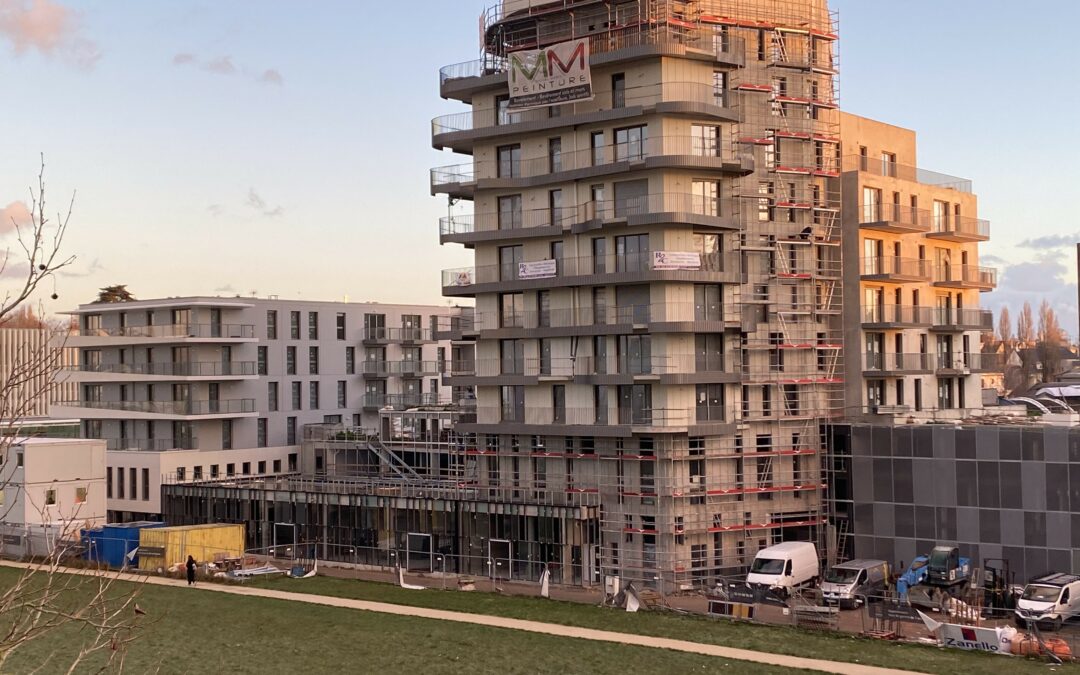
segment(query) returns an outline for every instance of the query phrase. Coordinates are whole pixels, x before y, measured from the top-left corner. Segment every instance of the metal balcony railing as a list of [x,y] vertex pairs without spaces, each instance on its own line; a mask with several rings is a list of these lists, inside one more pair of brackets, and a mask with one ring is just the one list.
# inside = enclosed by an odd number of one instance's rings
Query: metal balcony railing
[[197,442],[194,438],[176,440],[169,438],[160,439],[132,438],[106,438],[106,444],[107,450],[114,451],[164,451],[176,449],[189,450],[197,449]]
[[[679,303],[658,303],[651,305],[581,307],[573,309],[554,309],[545,311],[521,310],[504,313],[478,313],[474,318],[473,329],[478,331],[514,328],[532,329],[658,323],[662,322],[695,323],[740,323],[740,316],[732,307],[715,304]],[[708,332],[717,328],[710,328]]]
[[[645,106],[665,102],[688,102],[724,106],[726,92],[710,83],[694,82],[664,82],[625,88],[623,106],[608,105],[604,108]],[[431,124],[433,136],[451,133],[476,131],[525,122],[550,119],[547,108],[521,112],[509,112],[488,108],[440,116],[433,119]],[[564,116],[572,115],[576,109],[595,111],[603,108],[595,102],[569,105],[564,106]]]
[[739,374],[739,360],[723,354],[667,356],[644,356],[636,357],[611,355],[599,358],[594,356],[564,357],[509,357],[502,359],[480,359],[459,365],[465,370],[459,371],[451,370],[452,374],[466,374],[481,377],[510,376],[568,378],[583,376],[608,375],[627,377],[653,375],[657,376],[703,374]]
[[[659,252],[646,251],[642,252],[535,261],[519,262],[444,270],[442,274],[443,287],[465,287],[479,284],[550,278],[569,278],[595,275],[664,272],[701,273],[704,281],[710,274],[737,273],[740,268],[740,258],[736,252],[722,252],[707,254],[697,254],[693,252]],[[534,269],[547,262],[554,263],[545,270]],[[699,255],[696,259],[682,259],[686,256]]]
[[232,324],[188,324],[171,324],[144,326],[132,326],[109,328],[81,328],[78,332],[78,336],[93,337],[124,337],[147,338],[213,338],[246,339],[255,337],[254,325]]
[[428,328],[412,327],[375,327],[365,326],[363,341],[383,341],[406,342],[433,341],[432,331]]
[[907,277],[930,280],[931,276],[931,266],[930,261],[923,259],[914,259],[889,256],[862,258],[862,276],[890,276]]
[[161,363],[112,364],[99,364],[85,363],[65,367],[64,370],[73,372],[136,375],[189,377],[228,376],[252,376],[256,374],[256,362],[163,362]]
[[452,401],[441,399],[437,393],[377,394],[367,393],[363,399],[363,407],[368,408],[384,408],[391,407],[397,409],[446,404]]
[[696,408],[687,409],[675,408],[667,409],[651,408],[633,409],[613,407],[609,409],[544,407],[530,406],[524,407],[477,407],[477,420],[479,424],[514,423],[533,425],[580,425],[652,427],[657,428],[682,427],[700,422],[725,422],[728,418],[724,406],[703,407],[699,416]]
[[907,325],[918,325],[931,323],[933,319],[933,308],[928,307],[904,305],[873,305],[862,307],[862,322],[869,324],[884,324],[889,323]]
[[891,203],[877,204],[862,204],[859,208],[859,223],[863,225],[886,222],[902,226],[909,230],[926,232],[930,231],[932,220],[932,215],[929,211],[904,205]]
[[976,309],[932,308],[932,326],[937,327],[948,327],[983,330],[988,331],[993,330],[993,313],[988,310]]
[[937,265],[934,270],[934,283],[946,285],[967,285],[990,288],[997,287],[997,272],[995,268],[960,264],[962,265]]
[[930,214],[931,228],[926,235],[930,237],[971,239],[980,240],[990,239],[990,222],[986,220],[950,214]]
[[872,175],[920,183],[926,185],[957,190],[964,193],[972,193],[973,185],[971,180],[888,161],[884,159],[858,155],[847,155],[842,158],[842,166],[844,171],[859,171]]
[[894,372],[930,372],[931,355],[924,353],[897,353],[893,352],[881,353],[866,352],[864,362],[864,370],[869,371]]
[[61,406],[94,409],[181,416],[188,416],[255,413],[255,399],[227,399],[223,400],[162,401],[106,401],[84,400],[66,401],[55,404]]

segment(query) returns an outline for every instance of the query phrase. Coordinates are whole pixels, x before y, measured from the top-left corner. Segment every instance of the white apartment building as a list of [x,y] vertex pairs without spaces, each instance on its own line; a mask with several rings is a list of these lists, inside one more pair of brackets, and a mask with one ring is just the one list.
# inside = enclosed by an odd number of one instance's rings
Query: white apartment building
[[110,304],[90,303],[75,309],[80,329],[67,342],[78,350],[79,365],[70,368],[70,380],[78,385],[78,398],[53,405],[52,415],[80,419],[83,437],[107,440],[110,509],[119,520],[156,517],[161,479],[193,480],[296,471],[304,425],[330,423],[375,429],[380,408],[404,409],[451,399],[451,390],[441,382],[442,365],[449,357],[450,343],[433,340],[433,328],[461,311],[452,307],[282,300],[273,298],[178,297]]
[[106,520],[106,453],[104,441],[90,439],[20,438],[5,444],[0,462],[0,530],[4,536],[2,544],[6,554],[44,554],[49,552],[58,541],[77,535],[79,529],[101,525]]

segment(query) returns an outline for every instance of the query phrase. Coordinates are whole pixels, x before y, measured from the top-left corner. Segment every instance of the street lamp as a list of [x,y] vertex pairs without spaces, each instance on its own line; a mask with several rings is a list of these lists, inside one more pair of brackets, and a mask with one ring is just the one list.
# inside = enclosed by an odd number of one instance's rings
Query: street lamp
[[445,558],[443,555],[438,555],[436,559],[440,562],[442,577],[442,590],[446,590],[446,581]]
[[664,587],[662,575],[658,574],[654,576],[654,580],[657,582],[661,600],[662,607],[666,607],[666,601],[664,593]]
[[357,561],[357,551],[355,547],[351,547],[349,552],[353,555],[354,573],[354,578],[359,578],[358,568]]

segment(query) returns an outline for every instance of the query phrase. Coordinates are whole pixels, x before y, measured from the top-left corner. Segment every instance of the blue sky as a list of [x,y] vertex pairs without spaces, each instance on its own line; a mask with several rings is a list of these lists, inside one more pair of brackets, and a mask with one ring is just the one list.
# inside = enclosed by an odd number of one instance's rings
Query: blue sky
[[[79,257],[71,275],[60,278],[55,312],[91,299],[99,286],[122,282],[142,297],[196,293],[277,294],[284,298],[340,299],[441,303],[438,270],[471,262],[460,246],[438,247],[437,218],[447,212],[445,199],[428,196],[428,168],[465,160],[430,148],[430,118],[465,108],[438,98],[438,68],[478,56],[477,17],[484,3],[435,1],[399,3],[247,1],[184,3],[53,0],[0,0],[0,78],[6,95],[0,140],[0,209],[25,197],[43,151],[54,209],[76,188],[78,193],[68,248]],[[1080,226],[1064,206],[1075,189],[1080,137],[1071,126],[1080,93],[1070,82],[1070,45],[1080,21],[1080,3],[1041,0],[1030,10],[997,0],[932,1],[832,0],[841,18],[841,102],[847,110],[918,130],[920,166],[974,179],[982,217],[992,220],[993,241],[984,248],[984,263],[1002,268],[1002,289],[983,298],[988,306],[1049,298],[1075,334],[1076,302],[1074,248]]]

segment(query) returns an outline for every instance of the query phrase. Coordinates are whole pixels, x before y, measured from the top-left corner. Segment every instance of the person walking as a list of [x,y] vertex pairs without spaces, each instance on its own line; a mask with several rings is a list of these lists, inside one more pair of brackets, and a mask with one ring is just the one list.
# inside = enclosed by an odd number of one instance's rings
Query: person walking
[[189,586],[193,586],[195,583],[196,562],[193,557],[189,554],[186,564],[186,568],[187,582]]

